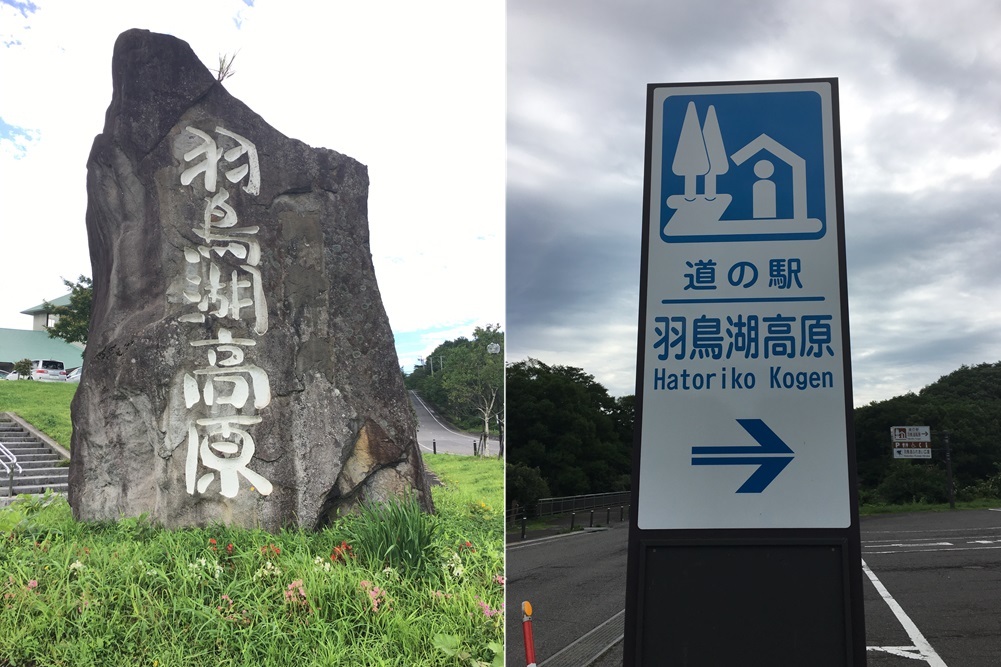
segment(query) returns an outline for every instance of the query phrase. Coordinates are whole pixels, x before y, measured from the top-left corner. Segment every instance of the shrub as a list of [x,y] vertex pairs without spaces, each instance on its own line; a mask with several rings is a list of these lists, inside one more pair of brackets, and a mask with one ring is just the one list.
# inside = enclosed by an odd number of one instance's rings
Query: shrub
[[390,567],[401,572],[420,576],[437,572],[436,541],[440,531],[440,525],[437,517],[422,511],[416,499],[410,496],[403,499],[394,499],[386,503],[366,503],[361,506],[359,516],[347,520],[345,530],[350,537],[348,541],[358,546],[358,556],[366,566],[376,568]]
[[538,467],[532,467],[519,463],[508,463],[506,471],[506,485],[507,501],[511,507],[517,506],[523,510],[528,509],[533,511],[540,498],[548,497],[550,493],[549,487],[543,478]]
[[957,491],[957,498],[961,500],[971,500],[979,498],[1001,498],[1001,472],[992,476],[978,481]]
[[21,359],[13,364],[13,371],[19,375],[19,379],[31,378],[32,362],[28,359]]
[[888,504],[927,503],[945,502],[948,498],[947,478],[944,472],[934,466],[918,464],[908,461],[897,461],[891,468],[889,473],[877,487],[875,493],[881,502]]

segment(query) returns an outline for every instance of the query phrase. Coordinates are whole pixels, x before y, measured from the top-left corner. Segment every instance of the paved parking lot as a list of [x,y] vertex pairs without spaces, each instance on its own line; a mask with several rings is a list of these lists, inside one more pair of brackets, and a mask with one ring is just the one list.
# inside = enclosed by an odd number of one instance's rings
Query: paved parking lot
[[[1001,659],[1001,511],[975,510],[868,517],[862,520],[861,530],[866,576],[864,584],[867,655],[870,667],[943,667],[998,667]],[[535,543],[509,535],[508,567],[508,666],[525,665],[519,609],[522,598],[532,600],[538,664],[542,667],[563,665],[567,648],[624,609],[627,538],[626,524],[612,525],[608,530],[565,537],[550,537]],[[617,667],[623,663],[621,641],[590,664],[600,667]],[[543,530],[533,536],[544,537]]]

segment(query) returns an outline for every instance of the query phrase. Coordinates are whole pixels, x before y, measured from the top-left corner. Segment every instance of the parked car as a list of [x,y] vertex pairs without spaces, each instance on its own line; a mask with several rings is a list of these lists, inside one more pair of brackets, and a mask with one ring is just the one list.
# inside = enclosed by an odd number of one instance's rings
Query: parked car
[[81,377],[82,367],[77,367],[79,368],[74,369],[67,374],[66,379],[67,382],[75,383],[79,383]]
[[33,379],[29,376],[20,376],[17,372],[12,371],[7,374],[5,379],[10,380],[15,380],[24,379],[28,380]]
[[53,360],[33,360],[31,376],[33,380],[46,381],[52,381],[65,382],[67,375],[63,361]]

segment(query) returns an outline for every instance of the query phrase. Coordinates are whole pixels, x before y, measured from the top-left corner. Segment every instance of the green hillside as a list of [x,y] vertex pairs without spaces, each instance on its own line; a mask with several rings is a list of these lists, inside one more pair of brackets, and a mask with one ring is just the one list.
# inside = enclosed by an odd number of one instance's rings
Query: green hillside
[[[862,502],[894,503],[907,502],[945,502],[947,498],[944,434],[948,431],[957,500],[970,499],[977,497],[1001,497],[1001,362],[962,367],[921,390],[857,408],[854,413],[859,479]],[[892,426],[927,425],[931,429],[933,456],[932,460],[893,460],[890,431]]]

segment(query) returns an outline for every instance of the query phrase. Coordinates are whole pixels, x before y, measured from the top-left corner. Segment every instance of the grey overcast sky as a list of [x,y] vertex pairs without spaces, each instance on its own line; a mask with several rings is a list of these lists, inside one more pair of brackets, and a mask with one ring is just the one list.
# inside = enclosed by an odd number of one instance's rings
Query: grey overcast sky
[[995,0],[908,0],[644,2],[640,0],[508,0],[507,65],[507,321],[509,362],[530,358],[584,368],[616,396],[634,393],[640,261],[646,83],[838,77],[839,85],[854,400],[857,406],[920,389],[960,366],[1001,360],[1001,53],[1001,4]]

